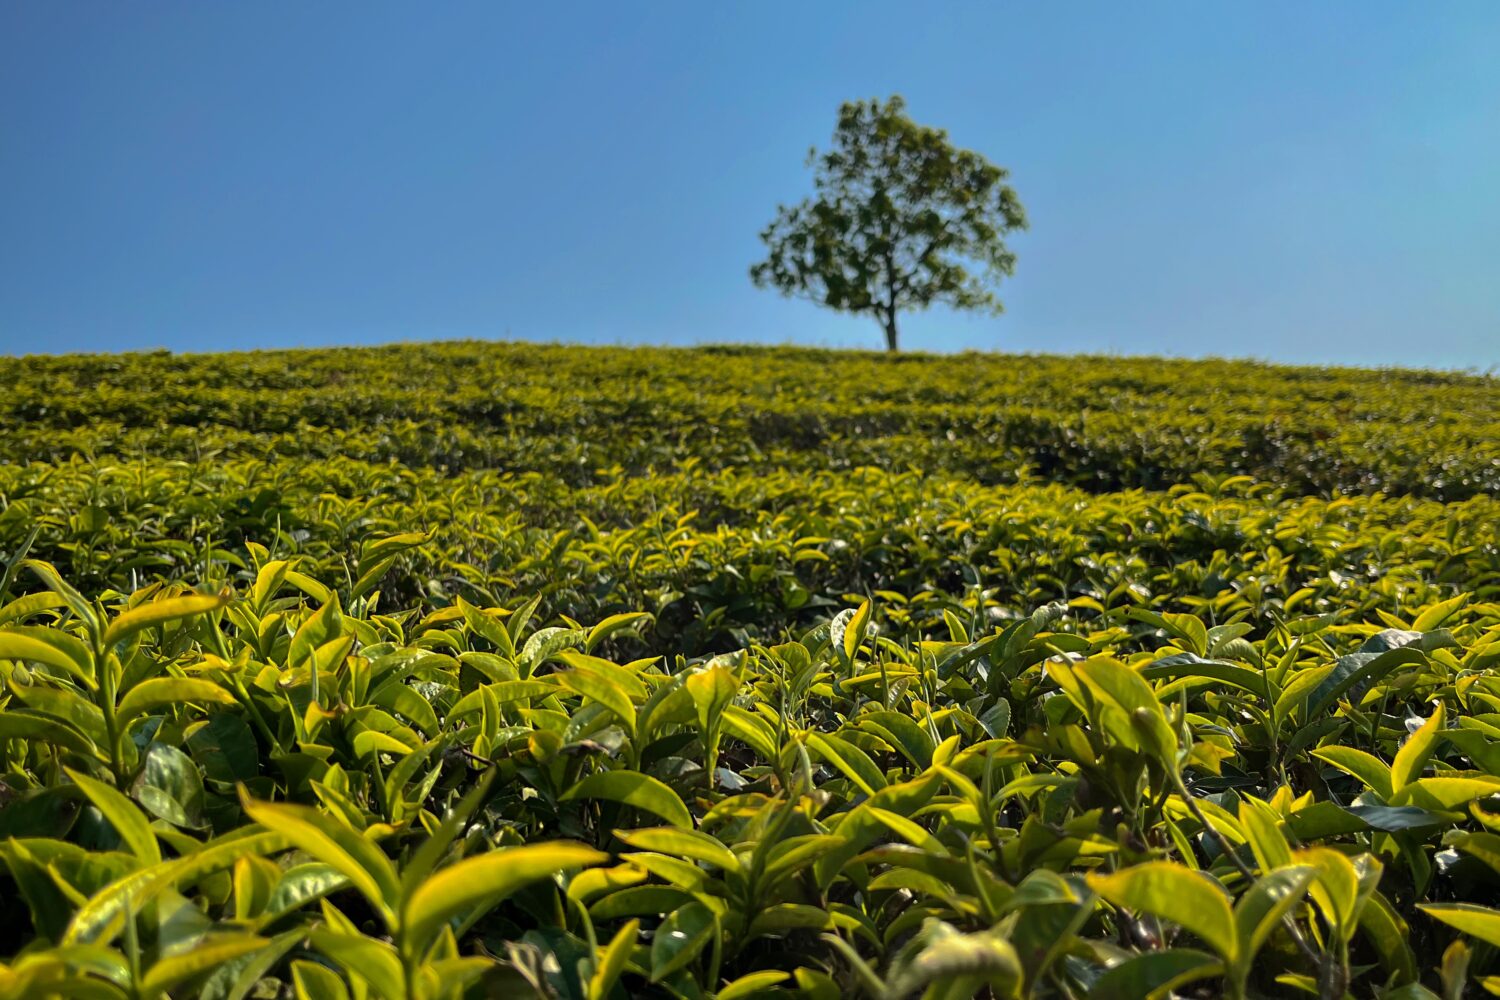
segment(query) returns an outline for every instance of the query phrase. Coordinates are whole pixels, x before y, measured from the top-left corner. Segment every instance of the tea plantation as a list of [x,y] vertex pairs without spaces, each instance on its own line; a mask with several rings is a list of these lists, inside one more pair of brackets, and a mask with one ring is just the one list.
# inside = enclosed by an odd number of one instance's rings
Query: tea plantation
[[241,355],[75,356],[0,360],[0,998],[817,998],[1444,997],[1500,990],[1500,637],[1500,380],[1459,374],[1125,358],[883,355],[759,348],[641,349],[460,343]]

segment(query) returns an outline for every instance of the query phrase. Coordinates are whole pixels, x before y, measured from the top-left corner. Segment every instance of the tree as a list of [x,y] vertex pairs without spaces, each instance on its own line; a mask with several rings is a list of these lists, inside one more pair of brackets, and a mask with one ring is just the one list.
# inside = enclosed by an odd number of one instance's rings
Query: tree
[[898,313],[940,302],[962,309],[1003,310],[993,288],[1014,272],[1016,258],[1003,241],[1007,233],[1027,227],[1025,212],[1013,189],[1004,183],[1009,173],[976,152],[954,148],[944,130],[919,125],[905,115],[903,98],[894,95],[888,101],[846,102],[841,109],[831,151],[810,150],[807,165],[815,168],[815,196],[795,206],[779,206],[775,220],[760,234],[770,253],[749,272],[754,283],[851,313],[873,315],[882,326],[889,351],[898,349]]

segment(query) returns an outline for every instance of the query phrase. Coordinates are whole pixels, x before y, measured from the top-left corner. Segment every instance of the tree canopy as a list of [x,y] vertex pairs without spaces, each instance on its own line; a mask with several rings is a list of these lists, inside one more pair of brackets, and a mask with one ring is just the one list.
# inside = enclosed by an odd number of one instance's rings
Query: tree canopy
[[810,150],[807,164],[815,169],[815,195],[794,206],[780,205],[775,220],[760,234],[768,249],[768,258],[750,268],[753,282],[846,312],[871,315],[882,325],[890,351],[898,348],[898,313],[938,303],[999,313],[1003,307],[995,292],[1002,278],[1013,275],[1016,257],[1003,240],[1009,232],[1027,227],[1026,214],[1014,190],[1005,183],[1008,172],[976,152],[954,147],[944,130],[921,125],[906,116],[900,95],[889,99],[847,102],[841,108],[831,150]]

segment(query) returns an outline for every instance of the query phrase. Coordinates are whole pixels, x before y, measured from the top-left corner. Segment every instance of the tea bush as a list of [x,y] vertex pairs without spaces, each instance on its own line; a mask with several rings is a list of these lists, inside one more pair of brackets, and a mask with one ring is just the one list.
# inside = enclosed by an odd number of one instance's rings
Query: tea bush
[[341,351],[20,359],[0,367],[0,876],[0,997],[670,997],[1451,997],[1500,988],[1500,685],[1500,561],[1492,490],[1500,473],[1493,380],[1459,375],[1122,359],[882,357],[784,349],[641,350],[455,344]]
[[992,355],[927,356],[727,347],[670,350],[456,343],[378,348],[178,357],[166,353],[18,359],[0,363],[0,454],[11,462],[89,457],[344,457],[456,471],[482,469],[543,473],[580,486],[615,468],[634,475],[690,467],[814,471],[865,466],[958,475],[983,483],[1013,483],[1034,476],[1095,491],[1169,488],[1200,474],[1242,474],[1301,493],[1382,492],[1454,501],[1492,492],[1500,482],[1500,389],[1496,379],[1453,373],[1283,367],[1242,362]]

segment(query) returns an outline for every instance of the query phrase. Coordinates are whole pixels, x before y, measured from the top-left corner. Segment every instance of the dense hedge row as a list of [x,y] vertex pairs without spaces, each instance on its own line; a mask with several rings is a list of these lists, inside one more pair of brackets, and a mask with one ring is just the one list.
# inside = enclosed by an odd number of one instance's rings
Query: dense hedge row
[[190,458],[221,454],[344,457],[454,470],[481,468],[543,472],[583,484],[610,467],[638,474],[681,466],[816,469],[871,466],[958,474],[984,482],[1013,482],[1028,475],[1096,490],[1169,487],[1199,474],[1245,474],[1299,493],[1388,492],[1457,500],[1494,489],[1500,481],[1500,384],[1492,378],[1440,373],[1289,368],[1238,362],[980,355],[900,357],[784,349],[614,349],[463,343],[424,346],[181,357],[164,354],[30,358],[0,364],[0,451],[12,461],[106,454]]
[[1342,612],[1350,620],[1409,611],[1465,590],[1488,599],[1500,584],[1500,505],[1483,496],[1455,504],[1389,497],[1304,498],[1229,480],[1211,480],[1161,493],[1134,491],[1100,496],[1061,486],[995,486],[871,469],[835,473],[697,472],[606,479],[580,488],[546,475],[477,472],[454,475],[343,459],[266,461],[237,459],[189,464],[149,460],[0,467],[0,551],[14,551],[30,538],[29,554],[55,564],[83,588],[129,590],[158,578],[207,588],[248,585],[254,568],[246,544],[257,541],[348,595],[363,566],[357,554],[370,540],[407,532],[424,532],[426,541],[401,553],[379,579],[387,607],[440,606],[457,597],[497,605],[540,594],[548,611],[585,620],[643,608],[660,619],[647,637],[654,652],[726,651],[753,641],[773,642],[825,619],[830,609],[884,591],[931,605],[927,624],[937,623],[945,601],[980,599],[993,616],[1018,615],[1055,600],[1204,612],[1221,619],[1242,613],[1269,626],[1277,614]]

